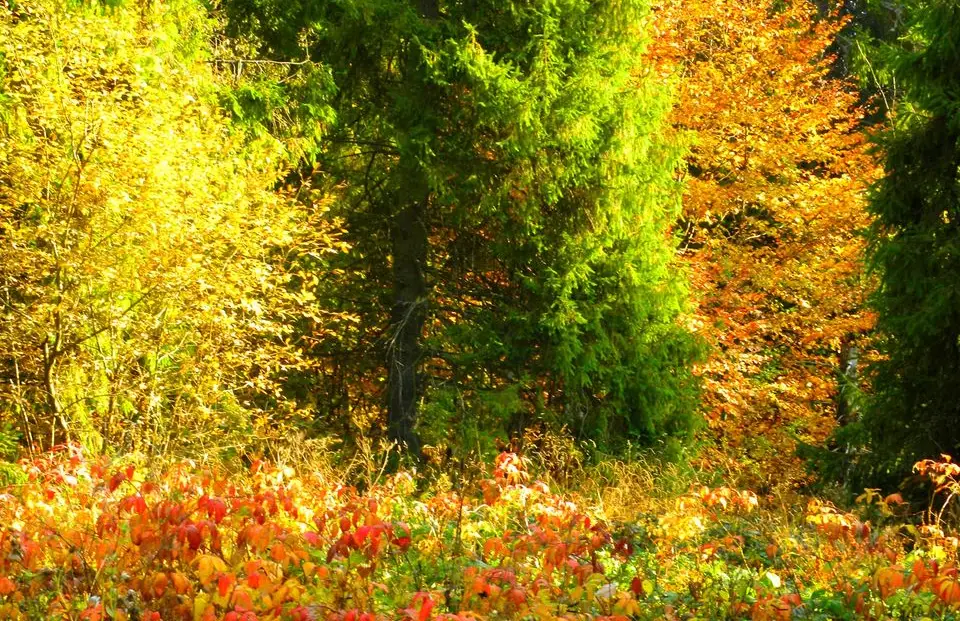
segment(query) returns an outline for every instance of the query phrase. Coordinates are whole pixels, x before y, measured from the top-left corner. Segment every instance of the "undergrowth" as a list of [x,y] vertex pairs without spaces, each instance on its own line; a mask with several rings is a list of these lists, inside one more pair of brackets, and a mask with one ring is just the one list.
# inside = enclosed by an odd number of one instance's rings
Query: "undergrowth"
[[[757,495],[750,491],[700,485],[691,473],[646,462],[607,462],[589,467],[566,491],[536,478],[532,460],[504,452],[491,465],[452,485],[418,485],[416,470],[368,473],[363,493],[321,462],[300,469],[255,461],[242,471],[188,462],[158,464],[142,458],[89,458],[75,446],[18,462],[21,482],[3,487],[0,504],[0,619],[18,619],[252,621],[259,619],[354,621],[395,618],[426,619],[818,619],[957,618],[960,598],[956,564],[957,539],[948,534],[941,512],[928,511],[926,521],[912,525],[899,496],[869,490],[852,513],[821,501]],[[956,468],[934,461],[920,467],[948,495],[956,482]]]

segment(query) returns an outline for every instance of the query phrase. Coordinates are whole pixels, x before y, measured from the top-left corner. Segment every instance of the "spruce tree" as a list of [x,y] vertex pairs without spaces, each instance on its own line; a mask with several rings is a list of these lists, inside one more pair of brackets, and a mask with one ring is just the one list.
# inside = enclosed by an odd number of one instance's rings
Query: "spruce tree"
[[482,397],[494,395],[499,415],[552,412],[559,420],[592,435],[628,435],[648,442],[689,433],[693,424],[695,385],[689,368],[699,346],[676,322],[685,300],[683,276],[672,261],[675,241],[670,233],[679,205],[678,169],[683,151],[662,122],[670,104],[669,85],[644,66],[642,27],[648,7],[642,0],[460,0],[229,0],[230,31],[255,42],[261,58],[327,77],[313,83],[333,86],[325,135],[302,176],[340,192],[334,212],[344,219],[351,248],[335,285],[322,291],[328,299],[348,299],[366,327],[352,342],[339,341],[327,354],[361,351],[362,360],[384,362],[389,436],[415,450],[421,444],[416,422],[421,405],[448,402],[480,410]]
[[886,67],[898,87],[894,124],[879,139],[885,153],[886,176],[875,186],[869,205],[876,220],[871,230],[870,261],[880,276],[880,285],[874,296],[885,358],[873,366],[873,395],[861,423],[868,452],[861,457],[861,481],[894,485],[908,473],[916,460],[960,451],[960,5],[954,0],[934,0],[910,4],[911,25],[895,50],[889,50]]

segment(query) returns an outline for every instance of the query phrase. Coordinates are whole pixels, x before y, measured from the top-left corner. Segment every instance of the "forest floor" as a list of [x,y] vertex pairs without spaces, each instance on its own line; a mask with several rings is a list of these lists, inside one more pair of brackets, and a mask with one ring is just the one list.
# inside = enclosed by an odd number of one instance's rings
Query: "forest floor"
[[[277,619],[355,621],[392,618],[427,619],[527,618],[532,619],[822,619],[957,618],[960,596],[955,562],[957,541],[939,529],[936,519],[919,528],[908,524],[900,496],[868,491],[850,512],[781,484],[762,494],[717,483],[724,478],[709,470],[644,461],[605,461],[556,480],[538,457],[501,453],[489,471],[458,480],[442,477],[419,488],[413,471],[389,475],[370,462],[360,492],[322,458],[296,468],[256,462],[242,472],[188,462],[161,464],[132,456],[112,460],[88,458],[74,448],[22,462],[23,481],[3,491],[0,514],[0,619],[191,619],[195,621]],[[959,469],[952,464],[929,464],[931,471],[955,482]]]

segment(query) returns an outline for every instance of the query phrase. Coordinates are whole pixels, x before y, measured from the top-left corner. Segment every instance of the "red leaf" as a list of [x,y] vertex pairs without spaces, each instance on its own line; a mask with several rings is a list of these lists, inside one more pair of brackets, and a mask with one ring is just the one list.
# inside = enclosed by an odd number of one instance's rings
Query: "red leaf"
[[221,597],[226,597],[234,580],[233,576],[229,574],[221,574],[218,578],[218,592]]
[[417,617],[417,621],[427,621],[430,617],[431,612],[434,606],[434,601],[428,596],[430,595],[423,594],[422,601]]
[[125,475],[121,473],[116,473],[110,480],[108,484],[108,488],[110,492],[115,491],[126,479]]
[[189,546],[193,550],[198,550],[203,540],[200,530],[193,524],[189,524],[184,527],[184,534]]
[[362,547],[371,529],[369,526],[362,526],[353,533],[352,538],[354,545],[358,548]]

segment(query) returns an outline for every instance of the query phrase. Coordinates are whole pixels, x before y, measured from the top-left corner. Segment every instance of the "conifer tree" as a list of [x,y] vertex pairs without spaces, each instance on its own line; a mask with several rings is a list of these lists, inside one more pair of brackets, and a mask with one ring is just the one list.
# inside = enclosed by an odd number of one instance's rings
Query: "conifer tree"
[[303,177],[337,186],[342,193],[335,211],[345,219],[352,250],[344,260],[342,277],[326,296],[351,299],[366,329],[342,349],[363,352],[364,361],[385,361],[389,437],[417,450],[417,413],[423,402],[441,402],[445,390],[455,390],[460,406],[485,394],[514,395],[499,401],[501,415],[554,411],[562,422],[592,433],[601,428],[650,441],[691,431],[695,390],[689,367],[698,346],[676,322],[686,299],[682,275],[671,262],[675,243],[669,232],[679,207],[678,170],[682,150],[665,129],[663,118],[670,105],[669,88],[643,65],[642,27],[648,6],[639,0],[537,0],[532,2],[405,0],[230,0],[231,31],[256,42],[261,58],[329,78],[311,82],[331,90],[327,133]]
[[911,3],[912,23],[896,50],[891,51],[885,68],[895,78],[899,95],[892,127],[880,139],[885,151],[886,176],[874,187],[870,207],[876,221],[871,231],[870,260],[879,273],[882,281],[874,297],[886,358],[874,366],[874,394],[862,424],[870,452],[863,457],[862,475],[878,483],[896,484],[917,460],[960,450],[960,224],[960,5],[951,0]]

